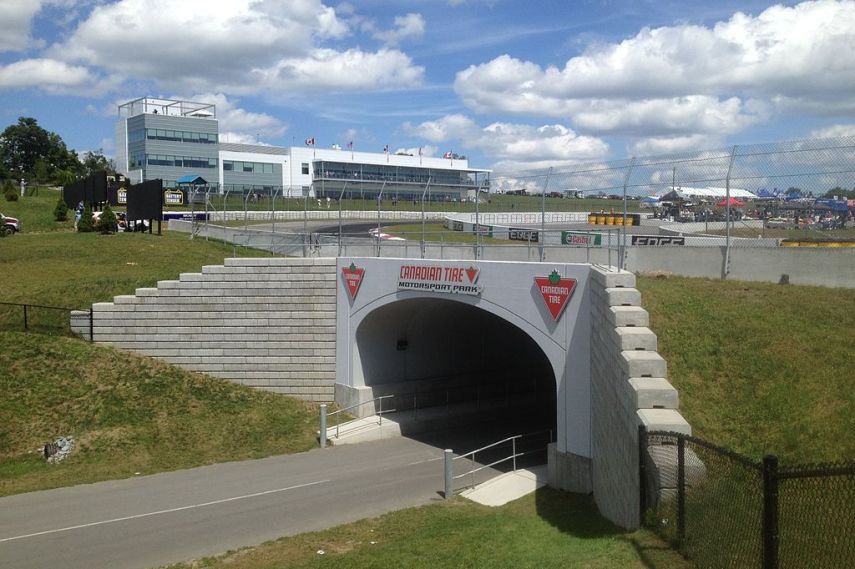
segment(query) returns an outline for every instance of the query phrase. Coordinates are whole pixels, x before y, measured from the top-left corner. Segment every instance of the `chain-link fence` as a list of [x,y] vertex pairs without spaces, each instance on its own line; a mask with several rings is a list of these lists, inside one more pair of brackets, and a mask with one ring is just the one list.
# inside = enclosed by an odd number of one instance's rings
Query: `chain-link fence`
[[827,465],[802,465],[779,468],[777,458],[768,455],[761,463],[695,437],[676,433],[647,432],[642,428],[639,432],[642,524],[660,534],[699,568],[827,569],[855,566],[855,543],[852,532],[855,513],[855,463]]

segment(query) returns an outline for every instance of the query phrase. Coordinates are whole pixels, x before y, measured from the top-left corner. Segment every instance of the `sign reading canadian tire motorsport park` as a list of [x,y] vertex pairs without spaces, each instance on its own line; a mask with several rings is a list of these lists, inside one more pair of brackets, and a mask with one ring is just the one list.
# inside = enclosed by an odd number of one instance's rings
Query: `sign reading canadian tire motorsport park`
[[481,270],[471,265],[437,265],[405,264],[400,267],[397,286],[398,290],[409,290],[427,292],[437,292],[478,296],[482,293],[483,287],[476,283]]

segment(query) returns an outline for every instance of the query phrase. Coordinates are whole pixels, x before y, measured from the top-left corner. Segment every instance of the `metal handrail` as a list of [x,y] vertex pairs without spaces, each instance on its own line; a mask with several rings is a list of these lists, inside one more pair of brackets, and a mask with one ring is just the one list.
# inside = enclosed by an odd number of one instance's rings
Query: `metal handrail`
[[[513,472],[517,471],[517,458],[540,451],[540,449],[517,453],[516,448],[516,440],[544,433],[549,433],[548,441],[552,443],[553,431],[549,429],[509,437],[455,457],[450,455],[454,454],[449,448],[445,452],[445,497],[448,498],[454,494],[454,481],[470,476],[472,480],[470,486],[475,487],[475,474],[478,472],[509,460],[513,461]],[[476,454],[505,443],[512,442],[512,449],[510,455],[485,465],[474,468]],[[453,475],[453,464],[455,460],[468,458],[470,461],[471,467],[469,471],[458,475]]]
[[[375,412],[379,419],[379,425],[382,425],[382,418],[384,413],[388,413],[395,412],[395,409],[388,409],[384,410],[382,404],[382,400],[388,398],[395,397],[395,395],[384,395],[340,409],[328,414],[326,404],[320,405],[320,426],[319,435],[321,448],[325,448],[327,440],[327,418],[361,406],[379,401],[379,410]],[[340,427],[342,423],[337,423],[335,437],[339,439],[340,433]],[[358,419],[354,419],[343,424],[347,424]]]

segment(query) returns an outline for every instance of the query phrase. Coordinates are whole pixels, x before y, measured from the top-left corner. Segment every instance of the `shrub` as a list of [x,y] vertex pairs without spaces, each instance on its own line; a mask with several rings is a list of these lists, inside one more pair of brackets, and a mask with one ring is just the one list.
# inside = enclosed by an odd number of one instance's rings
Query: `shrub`
[[118,233],[118,222],[116,217],[109,205],[106,205],[100,216],[97,228],[102,234]]
[[68,208],[63,199],[60,197],[55,207],[53,214],[56,221],[59,222],[68,221]]
[[77,223],[77,232],[92,232],[95,230],[92,217],[92,209],[89,205],[85,206],[81,216]]
[[18,195],[18,189],[15,184],[11,180],[7,180],[3,186],[3,193],[6,201],[17,201],[19,196]]

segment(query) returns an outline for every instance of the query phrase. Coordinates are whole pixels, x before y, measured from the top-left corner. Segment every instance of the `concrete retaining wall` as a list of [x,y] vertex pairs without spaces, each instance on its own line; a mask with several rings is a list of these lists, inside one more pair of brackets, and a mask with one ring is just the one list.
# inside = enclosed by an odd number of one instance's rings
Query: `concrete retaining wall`
[[170,362],[189,370],[202,372],[243,384],[314,401],[331,402],[334,394],[336,321],[336,267],[334,258],[237,258],[225,260],[225,266],[205,266],[200,273],[182,273],[178,281],[159,281],[157,288],[137,288],[136,295],[117,296],[112,303],[93,304],[94,340],[99,343],[127,349]]
[[657,352],[657,337],[648,327],[649,321],[648,313],[640,306],[641,296],[635,285],[635,275],[625,271],[616,272],[594,266],[591,270],[591,437],[593,493],[600,512],[607,518],[621,527],[634,528],[639,525],[639,481],[638,428],[641,423],[651,430],[668,430],[691,434],[691,428],[678,411],[678,394],[666,379],[666,362]]

